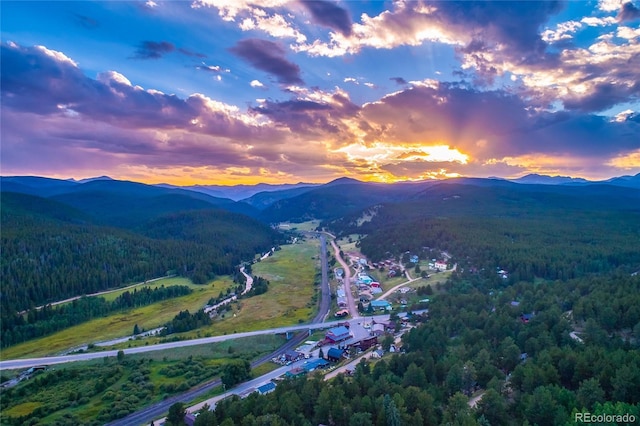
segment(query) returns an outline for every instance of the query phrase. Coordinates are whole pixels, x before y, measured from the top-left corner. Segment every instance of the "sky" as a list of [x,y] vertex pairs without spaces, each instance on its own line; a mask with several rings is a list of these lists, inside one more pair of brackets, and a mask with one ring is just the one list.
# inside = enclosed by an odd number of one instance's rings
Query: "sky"
[[464,176],[513,178],[532,173],[600,179],[640,173],[640,3],[636,0],[608,0],[572,2],[372,1],[197,0],[187,1],[1,1],[0,174],[79,178],[107,175],[113,178],[174,185],[322,182],[345,176],[367,181],[391,182]]

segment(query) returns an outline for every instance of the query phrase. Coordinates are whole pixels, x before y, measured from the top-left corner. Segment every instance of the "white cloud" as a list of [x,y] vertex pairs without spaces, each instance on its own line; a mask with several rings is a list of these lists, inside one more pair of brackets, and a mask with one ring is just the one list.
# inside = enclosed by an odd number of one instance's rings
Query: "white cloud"
[[[36,48],[54,59],[59,62],[64,62],[72,65],[77,68],[78,64],[70,58],[61,52],[49,49],[41,45],[36,46]],[[15,42],[14,45],[15,47]]]
[[258,87],[260,88],[265,87],[263,83],[262,83],[258,80],[253,80],[250,82],[250,86],[253,87]]
[[625,26],[621,26],[620,28],[619,26],[617,33],[617,37],[623,38],[628,40],[632,40],[638,37],[640,37],[640,28],[633,29],[629,27]]
[[260,30],[276,38],[291,38],[295,39],[297,43],[303,43],[307,40],[306,36],[294,28],[286,21],[282,15],[274,14],[271,16],[267,16],[265,11],[254,7],[251,11],[252,15],[243,19],[239,26],[243,31],[256,30]]
[[457,45],[465,44],[460,38],[470,42],[470,36],[457,33],[440,22],[432,15],[435,9],[412,2],[408,3],[399,2],[394,4],[395,8],[393,11],[385,11],[378,15],[373,17],[363,13],[361,17],[361,23],[353,23],[351,36],[347,37],[335,32],[330,33],[330,41],[326,42],[316,40],[309,44],[301,44],[291,47],[295,50],[306,52],[312,56],[322,56],[333,57],[359,53],[362,48],[369,47],[379,49],[388,49],[404,45],[415,46],[420,45],[426,41],[431,41]]
[[569,39],[573,38],[572,34],[582,27],[582,23],[575,21],[568,21],[566,22],[560,23],[557,25],[555,30],[545,30],[541,35],[543,41],[550,43],[562,40]]
[[613,17],[606,17],[602,18],[594,17],[583,17],[580,22],[584,23],[586,25],[594,27],[601,26],[605,26],[612,25],[617,23],[616,19]]
[[603,11],[608,12],[614,12],[620,10],[621,6],[624,4],[629,2],[631,0],[599,0],[598,4],[598,8]]

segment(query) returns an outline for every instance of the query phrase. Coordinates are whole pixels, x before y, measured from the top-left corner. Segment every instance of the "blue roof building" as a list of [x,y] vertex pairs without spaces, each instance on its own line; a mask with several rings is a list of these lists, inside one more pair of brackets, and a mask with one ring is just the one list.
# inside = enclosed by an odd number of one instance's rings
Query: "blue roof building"
[[349,330],[345,326],[335,327],[330,329],[326,334],[326,338],[334,342],[338,342],[347,339],[351,337]]
[[382,300],[375,300],[370,302],[373,309],[384,310],[390,310],[392,309],[391,305],[388,301]]
[[261,395],[263,395],[271,392],[275,390],[276,386],[273,382],[269,382],[265,384],[258,387],[257,390]]
[[342,358],[344,354],[344,350],[335,348],[330,348],[327,354],[327,359],[330,361],[334,361],[332,362],[338,361]]
[[323,368],[329,365],[329,364],[330,363],[323,359],[316,359],[312,361],[310,361],[302,366],[307,372],[311,372],[319,368]]

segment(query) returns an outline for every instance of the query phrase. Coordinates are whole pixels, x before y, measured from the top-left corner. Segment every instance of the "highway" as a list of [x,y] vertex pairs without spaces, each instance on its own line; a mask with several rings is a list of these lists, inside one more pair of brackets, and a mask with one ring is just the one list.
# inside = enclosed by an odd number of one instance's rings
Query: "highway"
[[[108,424],[110,426],[122,426],[146,424],[166,413],[171,405],[177,402],[188,403],[212,389],[221,385],[220,379],[215,379],[179,395],[174,396],[154,404],[123,418]],[[337,325],[338,321],[331,322],[322,324],[329,312],[330,302],[330,292],[328,278],[328,265],[326,253],[326,241],[324,236],[320,236],[320,256],[322,277],[321,286],[321,294],[318,314],[312,319],[312,324],[300,327],[287,327],[278,329],[264,330],[260,332],[272,333],[276,330],[291,329],[301,330],[322,328]],[[299,333],[274,352],[252,362],[251,367],[254,368],[289,350],[298,346],[308,337],[306,333]],[[278,377],[293,366],[286,366],[252,381],[241,384],[226,394],[239,393],[251,387],[256,380],[267,381],[272,377]],[[189,411],[197,411],[204,403],[191,407]],[[210,400],[210,405],[225,396],[223,395]],[[234,338],[237,334],[219,337]],[[243,268],[241,272],[249,279]]]
[[[181,341],[157,344],[155,345],[123,349],[124,354],[133,354],[150,352],[174,348],[200,345],[221,342],[234,339],[270,334],[283,334],[292,332],[324,329],[334,327],[345,320],[341,321],[333,321],[322,323],[303,324],[246,332]],[[117,350],[105,351],[59,356],[23,359],[6,360],[0,361],[0,370],[9,369],[21,369],[41,365],[49,365],[103,358],[113,356],[117,356]],[[381,315],[372,318],[383,320],[389,315]]]

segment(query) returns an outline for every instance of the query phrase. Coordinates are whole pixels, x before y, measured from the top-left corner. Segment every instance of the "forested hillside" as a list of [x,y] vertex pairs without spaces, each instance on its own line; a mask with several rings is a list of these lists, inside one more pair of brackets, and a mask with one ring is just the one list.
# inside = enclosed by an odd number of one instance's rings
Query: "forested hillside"
[[85,294],[173,273],[189,277],[196,283],[202,283],[220,274],[230,274],[239,263],[281,241],[278,233],[248,217],[218,210],[203,210],[178,214],[165,219],[154,219],[146,226],[141,226],[139,232],[92,224],[92,218],[65,205],[38,197],[2,192],[2,312],[12,312],[77,295]]
[[323,224],[342,235],[355,234],[365,235],[360,242],[361,251],[374,261],[409,251],[424,256],[431,249],[445,250],[453,255],[452,263],[457,263],[460,268],[469,268],[501,282],[495,273],[495,267],[508,270],[511,283],[535,278],[556,279],[569,279],[591,273],[607,272],[620,267],[632,272],[640,268],[640,251],[637,243],[640,239],[640,191],[612,187],[570,188],[540,188],[533,185],[524,188],[510,184],[505,187],[486,187],[447,184],[429,189],[412,200],[377,207],[369,222],[357,222],[362,212]]

